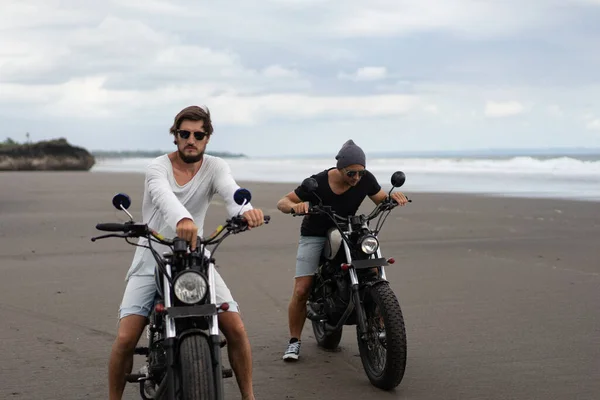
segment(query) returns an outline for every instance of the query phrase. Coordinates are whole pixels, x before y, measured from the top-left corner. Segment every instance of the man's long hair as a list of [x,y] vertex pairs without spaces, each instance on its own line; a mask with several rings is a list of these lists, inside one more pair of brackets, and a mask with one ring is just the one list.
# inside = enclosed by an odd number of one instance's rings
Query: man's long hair
[[174,118],[174,122],[170,129],[170,134],[175,135],[181,124],[183,120],[199,121],[203,121],[203,125],[205,132],[211,135],[213,132],[213,128],[209,109],[205,106],[188,106],[179,112]]

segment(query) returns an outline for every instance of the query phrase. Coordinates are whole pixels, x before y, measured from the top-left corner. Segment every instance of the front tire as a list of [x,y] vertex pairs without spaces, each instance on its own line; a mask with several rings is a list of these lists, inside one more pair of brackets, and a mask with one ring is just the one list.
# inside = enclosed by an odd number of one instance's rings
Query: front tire
[[407,346],[405,326],[401,309],[398,300],[387,282],[382,282],[366,289],[363,305],[367,321],[367,333],[363,340],[357,325],[357,339],[361,360],[367,377],[374,386],[384,390],[390,390],[399,385],[403,378],[406,366]]
[[181,342],[179,350],[179,361],[181,373],[181,391],[183,395],[183,399],[190,400],[212,400],[216,398],[215,382],[211,359],[211,353],[208,338],[203,335],[197,334],[184,337]]

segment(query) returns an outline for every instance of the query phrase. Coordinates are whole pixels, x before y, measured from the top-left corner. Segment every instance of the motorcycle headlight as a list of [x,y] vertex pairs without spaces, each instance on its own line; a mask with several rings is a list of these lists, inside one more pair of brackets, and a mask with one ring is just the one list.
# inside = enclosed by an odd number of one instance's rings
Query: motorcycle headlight
[[363,253],[370,255],[376,252],[378,248],[379,244],[378,239],[373,236],[367,236],[362,239],[361,244],[361,249]]
[[205,278],[197,272],[187,271],[179,275],[174,282],[174,294],[179,300],[187,304],[193,304],[197,303],[203,299],[207,292],[208,284]]

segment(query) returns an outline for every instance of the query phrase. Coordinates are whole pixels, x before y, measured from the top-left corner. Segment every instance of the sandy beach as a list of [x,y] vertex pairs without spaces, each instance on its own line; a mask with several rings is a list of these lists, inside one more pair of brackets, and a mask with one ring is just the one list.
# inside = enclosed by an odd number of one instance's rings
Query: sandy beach
[[[220,270],[241,307],[253,350],[256,399],[463,399],[598,399],[600,395],[600,203],[556,200],[488,197],[470,195],[406,193],[414,202],[393,212],[381,234],[383,253],[397,262],[386,271],[402,306],[408,335],[408,359],[405,380],[390,394],[371,387],[361,367],[354,327],[346,327],[339,352],[327,353],[316,347],[309,324],[305,325],[301,361],[288,365],[280,359],[287,340],[287,305],[292,286],[296,245],[301,220],[276,211],[276,201],[296,185],[239,182],[253,192],[253,204],[272,216],[272,223],[226,240],[216,254]],[[144,175],[120,173],[21,173],[0,173],[0,399],[106,399],[107,361],[116,330],[117,312],[134,248],[118,238],[92,243],[97,222],[117,222],[125,218],[111,206],[112,195],[124,191],[133,198],[132,214],[140,220]],[[225,210],[217,197],[208,214],[204,231],[209,232],[225,219]],[[239,398],[234,380],[226,382],[227,398]],[[126,398],[137,399],[137,385],[126,388]],[[362,210],[371,210],[368,199]]]

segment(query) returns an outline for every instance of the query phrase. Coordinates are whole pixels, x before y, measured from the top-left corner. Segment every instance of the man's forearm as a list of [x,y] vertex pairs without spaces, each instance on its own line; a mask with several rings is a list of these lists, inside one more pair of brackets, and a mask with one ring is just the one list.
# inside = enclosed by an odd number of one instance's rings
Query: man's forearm
[[281,212],[290,214],[293,210],[293,206],[297,204],[290,200],[289,198],[285,197],[278,202],[277,207]]

